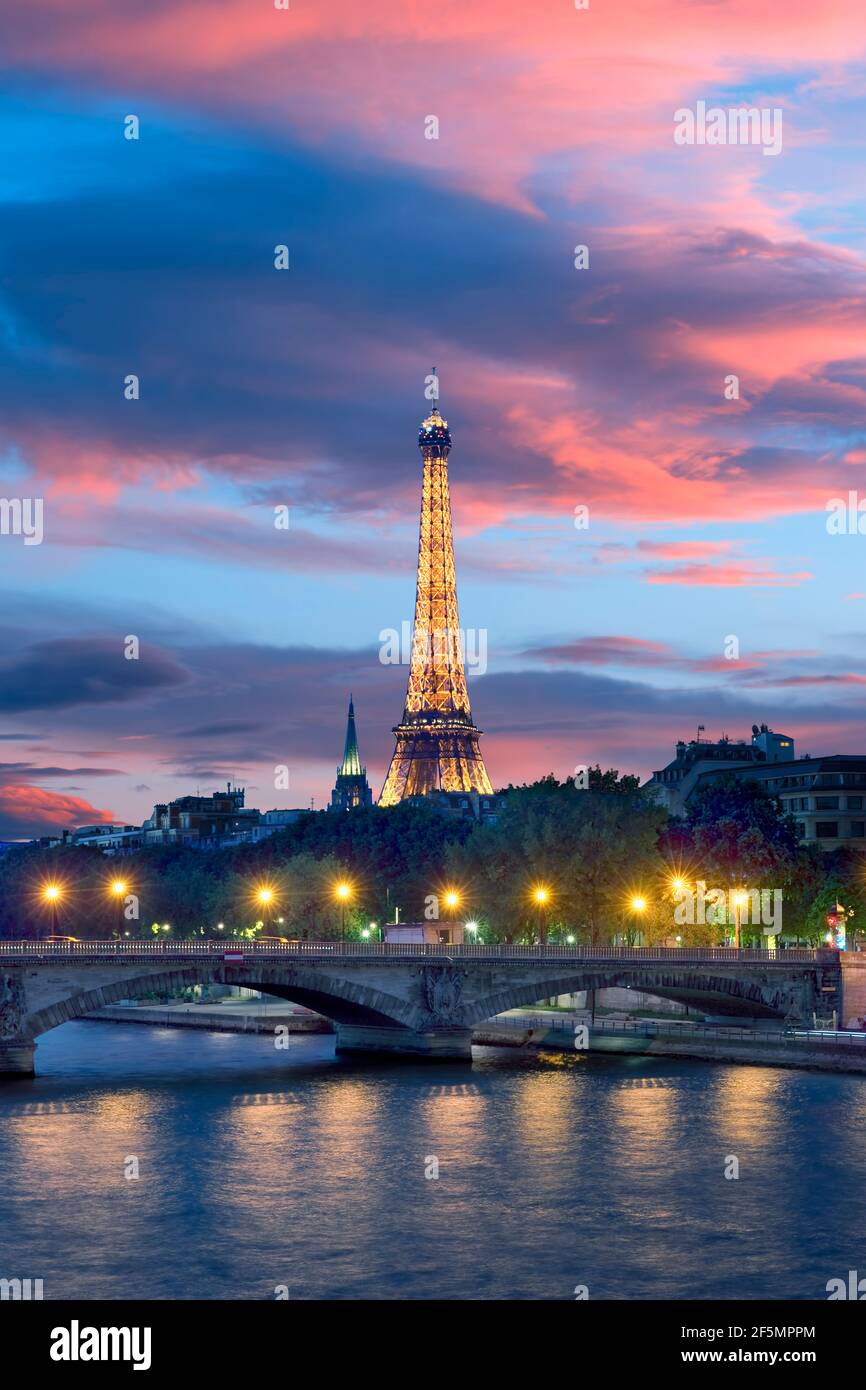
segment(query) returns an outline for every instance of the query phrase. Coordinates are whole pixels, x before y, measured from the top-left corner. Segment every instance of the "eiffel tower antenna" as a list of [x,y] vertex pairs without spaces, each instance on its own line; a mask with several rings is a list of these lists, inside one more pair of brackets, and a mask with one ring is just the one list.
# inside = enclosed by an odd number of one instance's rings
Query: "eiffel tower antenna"
[[480,730],[473,724],[464,667],[458,611],[448,475],[448,457],[452,443],[446,420],[439,414],[438,397],[420,428],[418,443],[424,460],[414,630],[407,692],[402,722],[395,728],[396,746],[378,804],[389,807],[409,797],[438,791],[493,793],[479,746]]

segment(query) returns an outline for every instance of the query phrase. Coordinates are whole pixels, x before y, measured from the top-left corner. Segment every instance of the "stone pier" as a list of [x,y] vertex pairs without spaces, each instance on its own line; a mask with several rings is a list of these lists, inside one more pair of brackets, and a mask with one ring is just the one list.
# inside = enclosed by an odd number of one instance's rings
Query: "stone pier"
[[454,1028],[423,1032],[406,1028],[376,1025],[336,1024],[336,1051],[340,1053],[386,1053],[446,1060],[471,1061],[472,1030],[468,1028]]
[[35,1043],[23,1041],[19,1042],[6,1042],[0,1041],[0,1077],[31,1077],[35,1075]]
[[851,953],[846,951],[840,953],[841,976],[841,1014],[839,1020],[839,1027],[844,1028],[859,1018],[866,1016],[866,952]]

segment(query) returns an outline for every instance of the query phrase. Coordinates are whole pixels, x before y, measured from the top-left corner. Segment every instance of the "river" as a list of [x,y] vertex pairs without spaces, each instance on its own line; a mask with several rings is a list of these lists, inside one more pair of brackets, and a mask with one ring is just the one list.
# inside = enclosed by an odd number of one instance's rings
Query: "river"
[[[571,1299],[585,1285],[591,1298],[824,1299],[828,1279],[866,1268],[866,1078],[659,1058],[542,1054],[477,1048],[473,1064],[383,1063],[335,1057],[333,1036],[294,1037],[288,1050],[276,1050],[273,1038],[76,1021],[44,1035],[37,1049],[37,1078],[0,1083],[0,1277],[42,1278],[45,1298],[268,1299],[284,1288],[291,1299]],[[724,1177],[731,1157],[739,1162],[739,1179]]]

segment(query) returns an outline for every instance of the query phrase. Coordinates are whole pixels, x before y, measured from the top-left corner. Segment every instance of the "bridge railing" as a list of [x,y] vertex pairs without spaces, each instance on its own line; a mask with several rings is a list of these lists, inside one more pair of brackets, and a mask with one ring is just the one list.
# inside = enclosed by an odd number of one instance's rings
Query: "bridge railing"
[[549,945],[385,943],[349,941],[253,942],[214,939],[177,941],[147,940],[53,942],[34,940],[0,940],[0,957],[68,959],[141,957],[174,958],[228,958],[242,956],[246,961],[314,956],[384,958],[439,957],[469,959],[507,959],[540,961],[641,963],[667,960],[673,963],[719,963],[838,964],[839,952],[832,948],[740,949],[729,947],[650,947]]

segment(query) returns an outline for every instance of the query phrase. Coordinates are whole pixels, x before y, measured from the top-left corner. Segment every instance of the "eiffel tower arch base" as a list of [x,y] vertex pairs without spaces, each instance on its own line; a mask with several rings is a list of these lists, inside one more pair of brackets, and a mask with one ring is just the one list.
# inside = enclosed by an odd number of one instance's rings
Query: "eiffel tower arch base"
[[404,725],[395,728],[396,746],[379,804],[384,806],[393,805],[407,797],[430,794],[435,791],[493,793],[479,746],[480,731],[472,726],[461,725],[449,728]]
[[423,1057],[433,1060],[471,1061],[471,1028],[449,1027],[422,1032],[400,1026],[343,1024],[337,1024],[336,1052],[343,1053],[387,1054],[396,1057],[414,1058]]

